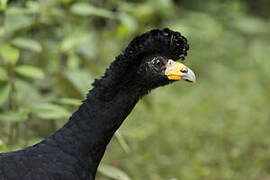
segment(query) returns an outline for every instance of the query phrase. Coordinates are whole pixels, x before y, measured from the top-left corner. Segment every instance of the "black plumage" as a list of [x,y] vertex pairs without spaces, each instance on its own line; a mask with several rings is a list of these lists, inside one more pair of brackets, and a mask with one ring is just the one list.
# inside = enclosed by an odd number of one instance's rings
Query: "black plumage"
[[[128,46],[111,64],[102,78],[96,80],[93,84],[93,88],[87,95],[87,97],[77,111],[71,116],[69,120],[63,127],[53,134],[39,143],[35,145],[22,150],[0,154],[0,180],[94,180],[97,168],[105,151],[106,147],[113,135],[131,111],[140,98],[154,88],[168,84],[174,81],[168,78],[165,73],[166,69],[165,65],[171,59],[175,60],[182,59],[186,56],[189,48],[186,38],[179,33],[166,29],[160,30],[152,30],[142,35],[135,38]],[[182,72],[188,72],[185,68]]]

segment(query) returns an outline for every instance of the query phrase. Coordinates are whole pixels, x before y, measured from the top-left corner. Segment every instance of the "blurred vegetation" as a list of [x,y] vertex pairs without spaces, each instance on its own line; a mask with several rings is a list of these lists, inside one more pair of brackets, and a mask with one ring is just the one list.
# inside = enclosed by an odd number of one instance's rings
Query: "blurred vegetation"
[[189,180],[201,179],[214,180],[229,180],[233,179],[262,180],[270,179],[270,113],[269,109],[270,95],[270,63],[269,59],[270,45],[270,0],[253,0],[206,0],[202,1],[188,0],[148,0],[144,1],[104,0],[85,1],[81,0],[0,0],[0,152],[13,150],[28,146],[41,140],[63,125],[78,106],[91,86],[93,79],[100,76],[109,64],[121,51],[135,35],[154,28],[168,27],[181,32],[188,38],[191,48],[186,62],[196,73],[199,82],[194,85],[181,82],[156,90],[139,103],[120,129],[108,148],[99,171],[97,179],[101,180],[110,179]]

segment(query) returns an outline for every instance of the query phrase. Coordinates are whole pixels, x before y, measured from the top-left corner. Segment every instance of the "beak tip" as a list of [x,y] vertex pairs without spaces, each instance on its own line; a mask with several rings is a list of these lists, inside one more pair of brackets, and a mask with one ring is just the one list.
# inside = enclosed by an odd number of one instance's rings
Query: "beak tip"
[[194,73],[191,69],[188,68],[188,69],[187,73],[183,76],[183,80],[185,80],[192,83],[196,83],[196,77]]

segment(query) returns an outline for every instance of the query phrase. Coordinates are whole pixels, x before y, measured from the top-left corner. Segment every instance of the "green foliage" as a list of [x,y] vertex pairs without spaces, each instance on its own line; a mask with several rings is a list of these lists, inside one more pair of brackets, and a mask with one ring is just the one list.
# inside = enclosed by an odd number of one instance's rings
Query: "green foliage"
[[0,48],[0,53],[4,61],[6,61],[10,63],[15,64],[17,61],[19,57],[19,53],[18,49],[15,48],[8,45],[1,45]]
[[0,91],[0,106],[1,106],[8,100],[11,90],[11,85],[9,84],[5,85],[3,85]]
[[30,50],[36,52],[41,52],[42,50],[42,48],[39,42],[35,40],[30,39],[26,38],[18,37],[16,38],[12,41],[12,43],[13,45],[19,48],[24,49]]
[[53,104],[45,103],[47,104],[38,104],[37,106],[33,107],[33,114],[40,118],[49,120],[53,120],[63,118],[68,118],[68,111],[60,106]]
[[0,3],[0,11],[2,11],[6,9],[8,0],[1,0]]
[[19,65],[21,66],[17,66],[15,70],[17,73],[21,75],[26,77],[39,79],[44,78],[44,73],[39,68],[27,65]]
[[116,180],[130,180],[130,178],[127,174],[120,170],[115,167],[109,165],[103,164],[101,164],[99,168],[99,172],[107,176],[108,177],[109,177]]
[[18,122],[22,122],[26,120],[27,120],[27,112],[23,111],[25,110],[20,109],[17,111],[6,111],[0,114],[0,120],[2,121],[11,122],[9,123]]
[[105,9],[99,8],[98,8],[94,6],[89,5],[89,3],[77,3],[71,6],[71,12],[76,15],[83,16],[92,16],[90,15],[98,16],[106,18],[111,18],[115,15],[113,13]]
[[183,33],[188,39],[191,46],[186,63],[197,74],[198,82],[194,85],[182,82],[156,90],[137,105],[109,146],[97,177],[98,180],[115,179],[184,180],[195,179],[269,179],[270,155],[269,151],[270,145],[270,113],[268,109],[270,98],[269,92],[270,66],[269,58],[270,44],[269,2],[265,0],[255,1],[208,0],[202,1],[186,0],[108,1],[62,0],[53,1],[47,0],[38,1],[30,0],[0,0],[0,152],[9,151],[30,145],[47,136],[65,123],[84,98],[94,79],[102,75],[105,69],[135,35],[153,28],[169,27]]

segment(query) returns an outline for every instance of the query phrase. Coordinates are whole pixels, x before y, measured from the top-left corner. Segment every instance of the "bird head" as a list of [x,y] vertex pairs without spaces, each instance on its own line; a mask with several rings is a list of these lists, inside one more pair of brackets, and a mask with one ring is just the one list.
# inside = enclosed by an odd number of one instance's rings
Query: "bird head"
[[109,88],[111,93],[113,89],[124,89],[126,88],[142,96],[157,87],[166,85],[170,83],[182,80],[195,83],[196,79],[195,75],[191,69],[178,61],[179,60],[184,60],[187,55],[187,51],[189,50],[189,46],[187,42],[187,39],[178,32],[173,31],[167,28],[161,30],[157,29],[152,30],[134,38],[127,47],[110,65],[102,79],[95,81],[94,86],[102,86],[104,90]]
[[131,62],[129,67],[130,71],[130,75],[133,82],[137,82],[138,86],[142,86],[149,90],[174,82],[182,80],[195,83],[196,79],[195,75],[192,70],[177,60],[184,60],[187,55],[187,51],[189,50],[189,46],[187,42],[187,39],[178,32],[173,31],[167,28],[161,30],[156,29],[145,33],[140,36],[136,37],[128,46],[124,52],[127,60]]

